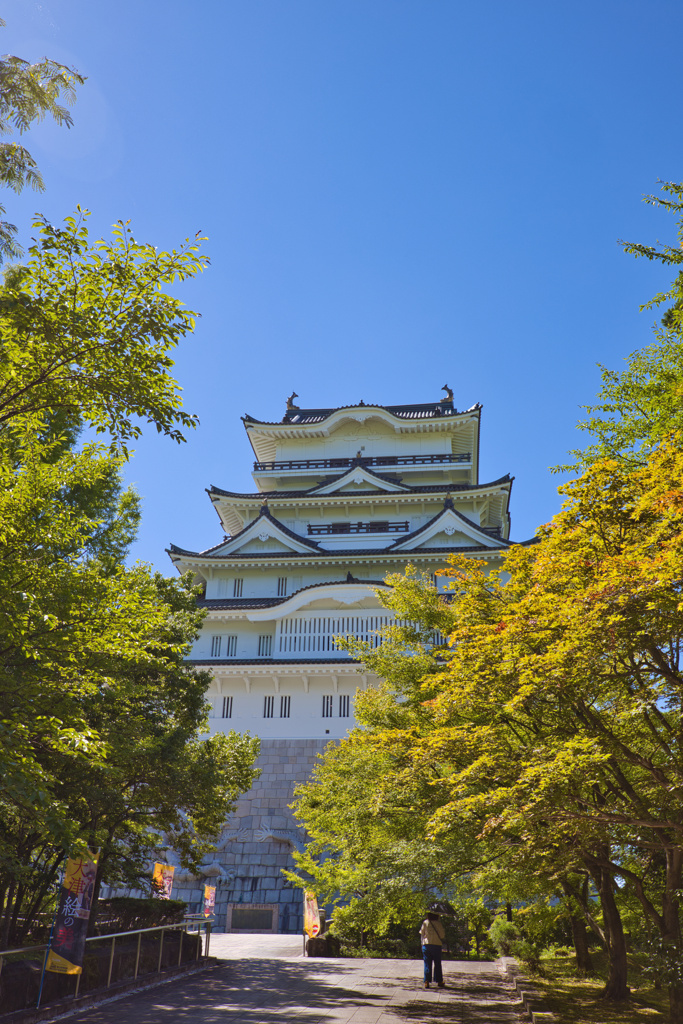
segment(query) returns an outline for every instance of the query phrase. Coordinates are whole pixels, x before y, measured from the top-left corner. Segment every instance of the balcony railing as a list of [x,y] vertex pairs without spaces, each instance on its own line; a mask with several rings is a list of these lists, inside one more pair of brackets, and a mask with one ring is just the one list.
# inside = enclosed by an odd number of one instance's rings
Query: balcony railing
[[400,467],[446,465],[471,462],[471,453],[450,454],[397,455],[316,459],[306,459],[263,462],[254,462],[254,472],[326,471],[343,470],[355,465],[370,467]]
[[386,521],[372,521],[370,522],[343,522],[318,525],[308,524],[308,536],[352,534],[397,533],[409,532],[409,521],[394,522]]

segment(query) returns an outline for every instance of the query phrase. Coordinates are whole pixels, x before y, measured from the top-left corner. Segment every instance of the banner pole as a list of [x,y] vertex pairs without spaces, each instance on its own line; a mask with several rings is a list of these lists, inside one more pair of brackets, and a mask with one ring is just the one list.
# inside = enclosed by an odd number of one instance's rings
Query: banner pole
[[[37,998],[36,1009],[40,1007],[41,1000],[47,961],[50,952],[54,929],[59,909],[60,901],[58,898],[51,926],[47,945],[44,958],[38,994]],[[63,869],[57,891],[60,895],[65,872]]]

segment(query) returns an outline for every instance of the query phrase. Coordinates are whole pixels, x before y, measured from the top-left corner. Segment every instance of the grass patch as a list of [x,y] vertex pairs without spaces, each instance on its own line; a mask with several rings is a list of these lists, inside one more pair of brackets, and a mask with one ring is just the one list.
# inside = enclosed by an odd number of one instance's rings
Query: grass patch
[[629,956],[629,983],[631,990],[631,1000],[620,1005],[600,1000],[600,994],[607,976],[607,963],[605,954],[592,952],[597,976],[594,978],[576,978],[574,956],[542,960],[543,976],[533,975],[533,982],[542,993],[547,1009],[552,1011],[562,1024],[643,1024],[647,1022],[664,1022],[668,1020],[668,997],[666,989],[655,990],[651,981],[643,976],[637,958]]

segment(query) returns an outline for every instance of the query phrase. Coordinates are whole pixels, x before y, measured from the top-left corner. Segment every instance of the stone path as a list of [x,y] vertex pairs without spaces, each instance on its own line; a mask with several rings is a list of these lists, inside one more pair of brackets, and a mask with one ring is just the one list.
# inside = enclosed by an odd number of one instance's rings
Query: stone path
[[90,1024],[284,1024],[293,1020],[299,1024],[490,1024],[519,1024],[522,1020],[510,988],[505,983],[492,963],[445,962],[446,989],[422,988],[421,962],[402,960],[362,960],[302,958],[300,937],[213,935],[210,953],[220,959],[217,965],[193,977],[184,979],[76,1015],[70,1020]]

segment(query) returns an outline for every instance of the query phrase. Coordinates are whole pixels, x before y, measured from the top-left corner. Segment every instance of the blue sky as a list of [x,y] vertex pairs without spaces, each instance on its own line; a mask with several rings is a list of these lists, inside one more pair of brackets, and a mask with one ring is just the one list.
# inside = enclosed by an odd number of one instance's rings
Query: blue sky
[[32,59],[47,55],[74,65],[89,77],[74,108],[71,132],[44,124],[25,137],[45,176],[46,194],[6,195],[7,210],[26,238],[33,210],[59,221],[79,204],[91,209],[98,234],[119,218],[131,220],[137,238],[168,248],[201,228],[210,238],[211,267],[200,280],[181,287],[179,297],[203,314],[194,336],[178,352],[176,369],[188,409],[202,421],[183,447],[146,435],[126,473],[144,497],[144,523],[133,554],[170,572],[164,549],[169,541],[198,549],[220,541],[219,523],[203,490],[208,484],[251,491],[249,446],[239,416],[280,419],[286,395],[295,388],[303,406],[435,401],[447,381],[460,408],[483,402],[482,480],[513,473],[513,539],[526,539],[558,509],[557,480],[547,470],[581,441],[574,424],[598,388],[597,362],[617,367],[629,352],[650,342],[651,315],[637,306],[668,283],[668,272],[622,254],[616,239],[674,241],[673,221],[639,201],[662,180],[683,180],[683,135],[680,124],[683,12],[680,2],[591,0],[464,2],[457,0],[51,0],[5,0],[2,50]]

